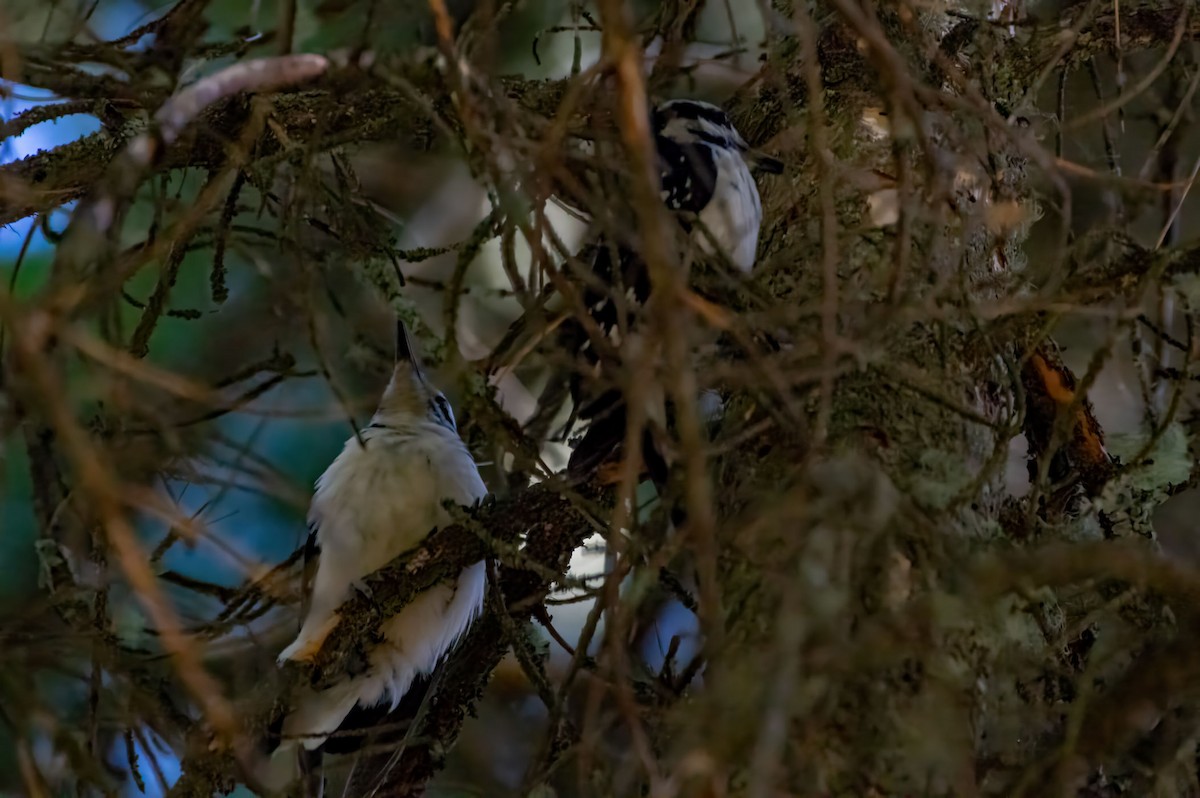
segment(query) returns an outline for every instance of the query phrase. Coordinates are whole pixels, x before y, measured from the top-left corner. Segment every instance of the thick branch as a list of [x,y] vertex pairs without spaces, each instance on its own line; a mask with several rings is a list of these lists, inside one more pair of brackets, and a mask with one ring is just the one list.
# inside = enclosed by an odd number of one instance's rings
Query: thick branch
[[[396,614],[418,594],[438,583],[452,578],[466,566],[493,553],[508,561],[502,550],[513,545],[532,528],[559,530],[579,527],[584,523],[574,506],[562,495],[547,487],[538,486],[478,517],[477,525],[457,525],[438,532],[419,548],[403,555],[366,579],[372,595],[356,594],[341,610],[342,620],[325,642],[317,657],[308,665],[289,665],[287,670],[295,670],[299,681],[310,679],[319,687],[336,682],[344,673],[352,657],[359,656],[377,635],[382,622]],[[554,552],[533,550],[524,554],[546,568],[555,569]],[[480,536],[484,531],[491,541]]]
[[[351,142],[398,141],[418,149],[428,149],[438,137],[438,125],[430,115],[430,108],[452,129],[458,125],[448,92],[442,91],[441,76],[431,64],[419,63],[390,66],[384,80],[363,81],[357,69],[344,69],[326,79],[323,89],[280,93],[274,97],[274,129],[265,131],[253,148],[256,163],[281,156],[282,146],[274,130],[283,130],[293,152],[307,152],[312,146],[322,150]],[[8,224],[32,214],[45,212],[82,197],[101,177],[122,142],[104,131],[0,167],[0,224]],[[237,135],[250,114],[246,97],[236,97],[214,107],[156,166],[160,172],[186,167],[209,169],[218,167],[225,161],[225,148]],[[1125,54],[1167,42],[1179,18],[1177,9],[1122,8],[1121,27]],[[1018,82],[1027,82],[1058,56],[1060,21],[1055,19],[1039,27],[1032,45],[1014,39],[1007,43]],[[498,81],[506,96],[525,110],[546,118],[554,116],[568,82],[503,78]],[[825,73],[867,78],[851,36],[823,36],[820,56]],[[1098,15],[1068,55],[1072,63],[1111,47],[1114,19],[1110,13]],[[785,114],[755,115],[758,122],[747,131],[753,144],[780,132]],[[1200,13],[1187,19],[1187,35],[1200,36]],[[802,98],[803,90],[799,83],[788,89],[793,103]],[[734,101],[735,119],[744,120]]]
[[[510,645],[506,629],[511,624],[495,613],[488,613],[475,624],[470,635],[445,663],[435,701],[411,736],[424,742],[406,748],[399,760],[384,776],[376,794],[382,798],[405,798],[424,794],[424,786],[441,768],[467,717],[472,714],[490,676]],[[572,553],[592,531],[577,514],[559,500],[559,507],[547,506],[549,514],[533,515],[539,520],[528,535],[523,555],[542,568],[536,570],[508,567],[500,569],[500,586],[511,620],[525,621],[552,586],[547,570],[564,575]],[[554,519],[565,510],[567,515]]]
[[[361,653],[362,646],[377,638],[379,625],[404,607],[416,594],[460,572],[464,567],[526,536],[519,558],[529,567],[509,567],[502,570],[501,586],[515,617],[527,617],[535,603],[566,571],[572,551],[589,535],[592,527],[567,497],[539,484],[513,499],[480,512],[474,522],[441,529],[419,548],[406,553],[367,578],[372,597],[357,595],[341,608],[341,621],[312,664],[290,664],[284,668],[282,685],[276,680],[248,699],[242,713],[248,734],[262,736],[275,718],[287,708],[289,692],[306,683],[329,684],[341,677]],[[412,748],[402,760],[390,782],[422,783],[440,767],[446,752],[506,647],[501,620],[486,613],[446,666],[445,690],[425,720],[423,737],[437,741],[433,746]],[[208,731],[203,729],[190,739],[181,777],[169,795],[176,797],[210,795],[231,789],[236,765],[229,751],[210,750]],[[490,543],[472,528],[486,530]]]
[[[248,168],[286,155],[276,131],[284,131],[290,152],[305,153],[314,147],[322,151],[349,142],[397,141],[417,149],[428,149],[437,137],[437,126],[428,108],[453,127],[455,118],[437,70],[425,65],[402,67],[397,80],[421,95],[423,102],[406,91],[382,86],[380,81],[371,81],[371,88],[362,89],[361,72],[345,70],[328,78],[318,90],[281,92],[273,98],[272,128],[265,130],[251,149],[255,155]],[[102,177],[122,143],[104,131],[0,167],[0,224],[7,224],[32,214],[46,212],[85,195]],[[227,145],[236,139],[251,114],[248,99],[242,94],[213,106],[165,155],[155,167],[159,173],[181,168],[215,169],[225,162]],[[502,79],[507,95],[532,112],[551,115],[563,89],[562,82]]]

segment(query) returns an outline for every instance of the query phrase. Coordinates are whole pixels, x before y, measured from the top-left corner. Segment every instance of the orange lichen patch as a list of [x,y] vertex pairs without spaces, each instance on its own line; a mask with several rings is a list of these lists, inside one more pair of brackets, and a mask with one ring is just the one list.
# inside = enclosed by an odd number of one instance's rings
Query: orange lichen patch
[[[1030,455],[1036,459],[1046,454],[1050,446],[1055,426],[1061,414],[1069,410],[1073,415],[1068,437],[1057,454],[1066,457],[1065,465],[1077,473],[1079,481],[1090,494],[1096,494],[1112,474],[1113,465],[1104,445],[1103,432],[1085,396],[1076,401],[1076,380],[1070,370],[1049,347],[1044,347],[1030,356],[1023,371],[1023,382],[1027,397],[1025,429]],[[1063,475],[1051,474],[1056,479]]]
[[1030,362],[1041,378],[1047,394],[1058,403],[1065,406],[1074,401],[1074,378],[1066,368],[1059,363],[1058,368],[1063,371],[1052,368],[1043,355],[1035,353],[1031,358]]
[[[1057,369],[1053,367],[1039,354],[1035,354],[1030,361],[1041,377],[1048,394],[1056,403],[1065,408],[1075,401],[1074,378],[1064,364],[1059,363]],[[1087,449],[1097,459],[1107,460],[1108,456],[1104,446],[1102,430],[1092,413],[1089,403],[1085,400],[1079,404],[1076,414],[1076,433],[1081,437]]]

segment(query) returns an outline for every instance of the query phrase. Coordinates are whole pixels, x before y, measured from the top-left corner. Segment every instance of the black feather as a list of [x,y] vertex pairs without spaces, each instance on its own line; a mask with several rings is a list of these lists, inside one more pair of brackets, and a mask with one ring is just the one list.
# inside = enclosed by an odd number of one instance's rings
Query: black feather
[[373,748],[398,743],[407,731],[408,724],[416,715],[430,686],[429,675],[423,675],[414,680],[401,701],[393,711],[387,702],[371,707],[355,706],[338,727],[337,731],[324,742],[320,750],[333,755],[343,755],[357,752],[368,746]]
[[717,127],[733,129],[733,126],[726,112],[716,106],[706,103],[683,99],[666,102],[656,107],[652,115],[652,125],[655,131],[662,131],[672,120],[679,119],[706,121]]
[[301,747],[298,752],[302,785],[302,793],[305,798],[323,798],[325,785],[325,780],[323,764],[323,750],[319,749],[310,751]]
[[[414,718],[429,688],[429,677],[425,675],[416,678],[395,711],[386,703],[371,707],[355,706],[333,733],[322,745],[311,751],[299,746],[297,752],[302,781],[302,794],[307,798],[323,798],[325,784],[323,758],[325,754],[342,755],[353,753],[368,746],[373,748],[397,742],[402,739],[406,730],[406,721]],[[320,550],[316,524],[311,524],[303,555],[303,614],[307,614],[311,596],[311,588],[319,558]],[[277,748],[281,740],[285,712],[273,720],[267,731],[268,743],[265,750],[268,755]]]
[[[604,462],[612,459],[624,443],[628,423],[625,402],[618,396],[603,416],[593,420],[573,450],[567,466],[568,477],[574,481],[589,478]],[[651,479],[660,489],[665,486],[669,475],[667,462],[660,453],[649,428],[644,428],[642,435],[641,448],[642,460]]]
[[698,213],[706,207],[711,200],[715,190],[717,177],[717,167],[715,157],[710,147],[699,144],[682,144],[660,136],[656,142],[659,158],[661,188],[666,206],[674,211]]
[[[601,464],[614,458],[624,440],[627,417],[623,393],[606,367],[612,364],[612,350],[637,329],[651,292],[649,269],[637,252],[639,243],[613,229],[573,262],[589,264],[590,270],[577,276],[584,310],[605,341],[594,340],[592,327],[570,317],[559,326],[558,345],[576,359],[576,368],[568,381],[573,408],[560,437],[566,438],[577,420],[589,421],[591,425],[573,451],[567,469],[573,478],[588,478]],[[714,148],[747,150],[725,112],[712,104],[678,99],[653,108],[651,119],[658,159],[662,199],[685,232],[691,232],[693,218],[713,201],[719,172]],[[665,481],[666,462],[646,434],[641,458],[648,468]],[[544,396],[561,397],[560,387],[552,385]],[[769,170],[777,163],[768,158],[765,167]],[[665,408],[668,422],[672,415],[670,406]]]
[[[591,340],[587,330],[578,318],[569,318],[562,324],[559,341],[565,350],[574,354],[579,362],[569,381],[573,409],[563,432],[566,437],[576,420],[590,421],[593,428],[585,435],[586,447],[575,447],[567,471],[574,477],[585,477],[614,453],[624,439],[625,429],[624,396],[619,389],[595,379],[592,375],[605,373],[602,354],[603,343]],[[616,344],[615,334],[623,337],[637,327],[644,305],[649,299],[651,285],[647,265],[630,249],[605,240],[591,249],[591,271],[583,280],[582,302],[586,311],[608,344]]]
[[[604,463],[617,458],[624,443],[628,418],[623,390],[604,380],[604,361],[580,320],[570,318],[563,324],[560,342],[567,350],[576,353],[579,363],[569,382],[573,409],[564,431],[565,436],[577,418],[589,422],[587,430],[572,450],[567,469],[569,478],[580,480],[588,478]],[[602,243],[595,247],[590,278],[584,282],[583,300],[586,310],[602,334],[612,343],[615,330],[623,338],[638,327],[652,289],[648,267],[632,249]],[[656,485],[665,486],[667,463],[657,448],[650,430],[645,429],[642,438],[642,459]],[[599,378],[591,377],[597,371],[601,372]]]
[[[562,325],[559,342],[568,351],[576,354],[581,362],[569,381],[574,408],[562,434],[567,435],[577,419],[592,422],[567,464],[571,478],[586,478],[603,462],[615,457],[625,438],[626,417],[623,394],[618,388],[589,380],[589,375],[604,369],[597,342],[591,341],[583,324],[578,319],[568,319]],[[652,289],[649,267],[633,248],[605,238],[580,257],[586,263],[590,254],[590,274],[581,275],[583,307],[607,340],[613,344],[637,328]],[[665,205],[675,212],[698,213],[709,203],[715,190],[718,169],[711,149],[701,144],[684,144],[656,135]],[[647,431],[644,437],[642,459],[653,475],[661,474],[665,480],[666,464]],[[685,229],[690,227],[685,216],[675,217]],[[656,131],[668,120],[656,115]],[[712,116],[709,108],[700,107],[696,114]]]

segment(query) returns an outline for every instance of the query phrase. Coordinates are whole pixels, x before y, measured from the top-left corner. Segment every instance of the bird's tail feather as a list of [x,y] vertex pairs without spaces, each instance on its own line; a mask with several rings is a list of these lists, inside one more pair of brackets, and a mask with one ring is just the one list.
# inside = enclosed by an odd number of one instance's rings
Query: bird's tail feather
[[364,704],[389,700],[394,710],[417,676],[432,672],[439,661],[464,633],[482,608],[486,585],[485,563],[480,562],[464,568],[456,582],[438,585],[419,595],[396,616],[385,623],[381,631],[390,644],[377,649],[371,665],[380,678],[373,691],[364,695]]
[[302,795],[306,798],[324,798],[325,782],[325,777],[323,765],[323,754],[321,750],[315,750],[311,751],[302,749],[299,756],[301,777],[303,781]]
[[362,690],[361,679],[350,679],[319,691],[306,687],[297,696],[292,710],[284,721],[282,729],[284,741],[281,748],[291,743],[311,750],[320,746],[328,736],[337,730],[344,719],[355,706]]
[[572,452],[568,461],[567,472],[570,479],[575,480],[590,479],[602,463],[610,459],[619,448],[624,438],[627,424],[624,404],[616,404],[603,415],[592,420]]
[[[572,452],[567,465],[568,478],[577,481],[593,478],[604,464],[627,454],[623,450],[627,424],[626,408],[623,403],[613,407],[602,416],[593,420]],[[642,458],[641,466],[661,491],[666,484],[669,474],[670,466],[658,449],[650,428],[643,429],[641,451],[635,454]]]
[[337,731],[357,705],[367,708],[390,703],[393,710],[418,677],[432,671],[440,659],[465,631],[482,607],[486,584],[485,565],[481,562],[464,568],[456,582],[438,585],[420,594],[380,629],[386,641],[371,652],[368,672],[320,690],[304,687],[295,696],[291,710],[282,723],[280,750],[301,746],[309,751],[319,748]]

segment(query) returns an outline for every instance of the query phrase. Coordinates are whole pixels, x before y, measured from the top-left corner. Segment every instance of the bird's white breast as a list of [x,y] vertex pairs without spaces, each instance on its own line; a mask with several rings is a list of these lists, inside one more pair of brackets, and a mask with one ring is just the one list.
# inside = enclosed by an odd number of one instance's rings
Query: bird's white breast
[[422,424],[415,431],[369,430],[365,448],[353,438],[318,481],[309,517],[317,525],[321,559],[313,590],[313,608],[330,601],[331,610],[347,598],[351,584],[422,542],[431,531],[453,521],[441,502],[446,499],[468,506],[487,494],[472,458],[458,436],[435,424]]
[[[310,512],[310,523],[316,526],[321,551],[307,615],[295,641],[280,654],[280,661],[300,657],[322,641],[337,618],[337,610],[361,579],[420,543],[432,532],[454,520],[442,503],[448,499],[460,505],[471,505],[487,493],[471,455],[454,431],[427,420],[393,426],[373,426],[363,431],[364,446],[352,438],[318,481]],[[432,672],[441,657],[465,631],[481,609],[487,582],[483,562],[467,566],[456,579],[425,590],[381,626],[383,641],[371,650],[368,672],[319,691],[307,688],[301,690],[282,727],[286,740],[302,742],[304,748],[315,749],[335,730],[355,705],[370,706],[389,700],[394,708],[418,675]]]
[[[749,273],[754,264],[762,215],[761,200],[752,175],[741,154],[731,149],[711,147],[717,170],[717,176],[712,198],[699,215],[701,222],[739,270]],[[712,247],[703,229],[694,233],[703,252],[712,255]]]

